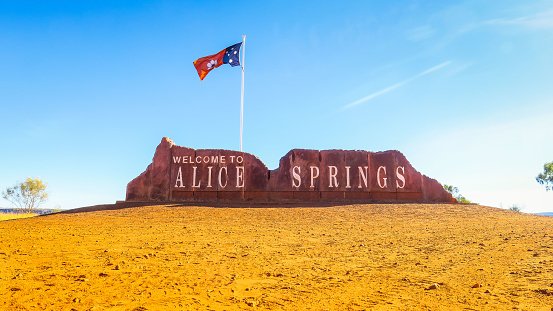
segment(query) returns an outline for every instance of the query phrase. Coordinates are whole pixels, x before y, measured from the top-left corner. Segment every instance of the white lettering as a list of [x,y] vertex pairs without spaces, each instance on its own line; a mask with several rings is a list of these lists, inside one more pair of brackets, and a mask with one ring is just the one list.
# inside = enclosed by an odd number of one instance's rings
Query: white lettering
[[[396,169],[396,175],[398,180],[402,181],[402,184],[401,187],[399,183],[396,179],[396,184],[398,188],[404,188],[406,184],[406,181],[404,176],[405,172],[405,171],[404,167],[400,166],[399,165]],[[399,171],[399,170],[401,169],[401,175]]]
[[[299,175],[301,172],[301,168],[298,166],[294,166],[294,167],[292,171],[293,175],[292,184],[293,187],[299,188],[301,184],[301,176]],[[297,184],[296,186],[295,180],[297,180]]]
[[197,168],[195,165],[193,168],[193,180],[192,187],[195,188],[199,188],[200,186],[201,180],[198,180],[198,184],[196,186],[196,176]]
[[[310,188],[314,188],[314,179],[318,178],[319,176],[319,167],[315,166],[310,166],[311,176],[311,183]],[[314,168],[316,171],[316,175],[314,175]]]
[[209,158],[210,160],[209,156],[204,156],[203,159],[204,164],[205,163],[209,163]]
[[346,188],[351,188],[350,181],[350,166],[346,166],[345,169],[346,167]]
[[230,156],[231,160],[231,163],[234,163],[234,160],[235,156]]
[[181,159],[180,155],[179,157],[177,157],[173,156],[173,159],[174,163],[180,163]]
[[213,156],[211,157],[211,161],[212,165],[214,163],[218,163],[218,161],[219,157],[217,156]]
[[[338,171],[336,166],[328,166],[329,170],[329,187],[334,187],[338,187],[338,182],[336,176],[338,172]],[[334,182],[334,186],[333,185]]]
[[359,184],[358,188],[362,188],[361,183],[364,182],[365,188],[369,187],[368,186],[368,180],[367,182],[368,176],[368,166],[364,166],[364,173],[361,166],[358,167],[359,173]]
[[[186,187],[183,185],[182,172],[181,167],[179,167],[176,180],[175,187],[175,188],[179,187],[182,188]],[[180,186],[179,184],[180,181]]]
[[[221,188],[225,188],[227,184],[228,180],[227,169],[227,167],[221,167],[219,171],[218,180],[219,185]],[[223,168],[225,171],[225,183],[223,186],[222,181],[222,174]]]
[[195,160],[195,163],[201,163],[201,156],[197,156]]
[[380,166],[377,171],[377,181],[380,188],[386,188],[387,186],[387,178],[385,177],[381,179],[384,181],[384,183],[382,186],[380,175],[381,169],[383,169],[384,173],[385,176],[386,174],[386,167],[382,166]]
[[243,159],[244,160],[242,156],[237,156],[236,159],[238,164],[239,164],[243,163]]
[[225,156],[223,155],[221,156],[220,157],[220,162],[221,164],[225,164]]
[[209,166],[208,169],[208,183],[207,187],[210,188],[208,187],[212,187],[211,183],[212,177],[211,178],[212,173],[211,175],[212,170],[212,166]]
[[239,188],[243,188],[244,186],[244,167],[242,166],[237,166],[236,169],[236,187]]

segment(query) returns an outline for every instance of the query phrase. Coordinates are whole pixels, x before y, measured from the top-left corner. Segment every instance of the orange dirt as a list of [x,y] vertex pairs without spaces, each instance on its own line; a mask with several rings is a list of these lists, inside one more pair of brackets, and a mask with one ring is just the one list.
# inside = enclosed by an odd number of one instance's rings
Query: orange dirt
[[520,213],[474,205],[376,204],[327,207],[251,208],[202,207],[179,205],[142,206],[131,208],[121,204],[84,209],[79,212],[0,222],[0,310],[354,310],[551,310],[553,303],[553,218]]

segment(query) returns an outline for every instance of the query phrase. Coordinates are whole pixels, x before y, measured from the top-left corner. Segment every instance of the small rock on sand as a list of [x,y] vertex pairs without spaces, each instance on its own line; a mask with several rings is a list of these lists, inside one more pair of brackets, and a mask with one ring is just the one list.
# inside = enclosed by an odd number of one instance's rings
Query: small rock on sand
[[427,288],[430,290],[434,290],[439,288],[439,284],[435,283],[431,285],[429,285],[431,286]]

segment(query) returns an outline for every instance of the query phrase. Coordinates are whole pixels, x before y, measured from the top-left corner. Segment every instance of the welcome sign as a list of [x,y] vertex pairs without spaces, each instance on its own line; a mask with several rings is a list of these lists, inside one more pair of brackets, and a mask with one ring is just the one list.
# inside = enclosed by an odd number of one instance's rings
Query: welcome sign
[[156,151],[152,162],[144,172],[128,184],[126,201],[223,201],[284,202],[348,201],[357,202],[457,202],[437,181],[416,171],[399,151],[372,152],[355,150],[315,150],[295,149],[290,151],[280,160],[279,167],[275,170],[270,170],[255,156],[244,152],[216,149],[195,149],[177,146],[168,138],[163,138]]

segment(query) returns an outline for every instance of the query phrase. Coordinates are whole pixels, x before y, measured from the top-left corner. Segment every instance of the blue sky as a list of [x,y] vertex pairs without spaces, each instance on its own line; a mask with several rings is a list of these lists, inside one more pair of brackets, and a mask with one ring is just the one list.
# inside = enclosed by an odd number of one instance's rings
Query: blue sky
[[[481,204],[505,208],[517,203],[526,212],[553,211],[553,195],[535,181],[545,162],[553,161],[553,4],[549,1],[209,1],[0,1],[0,190],[28,177],[40,177],[49,183],[51,197],[44,207],[65,209],[124,200],[126,184],[146,169],[162,136],[171,137],[177,145],[195,148],[239,149],[240,68],[221,65],[200,82],[192,63],[195,59],[218,52],[247,36],[245,70],[244,151],[255,154],[273,170],[281,157],[292,148],[326,149],[401,150],[417,170],[445,184],[455,184],[466,197]],[[9,202],[0,199],[0,206],[9,206]]]

